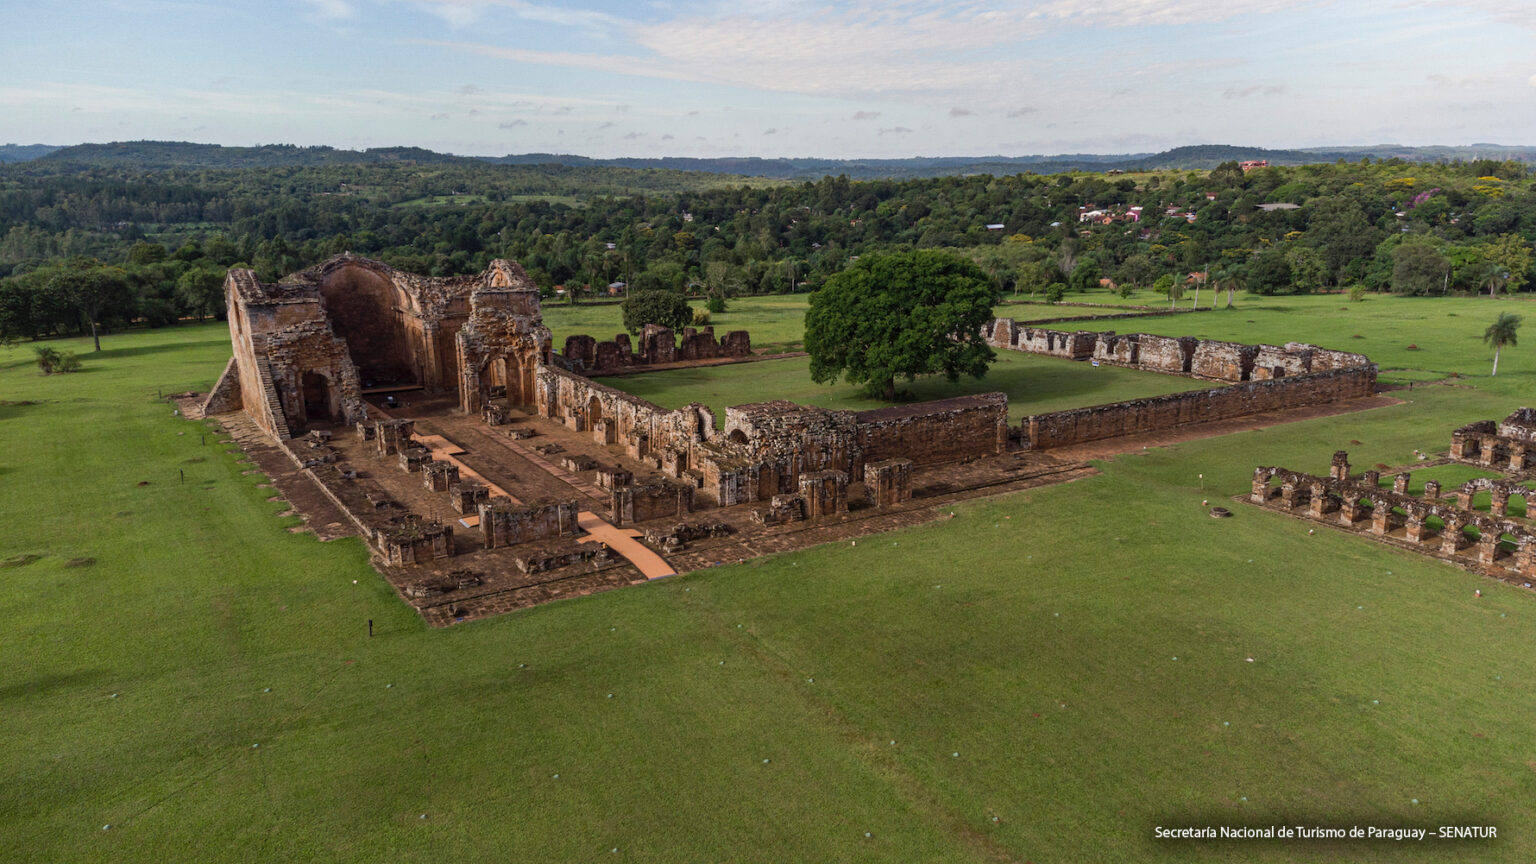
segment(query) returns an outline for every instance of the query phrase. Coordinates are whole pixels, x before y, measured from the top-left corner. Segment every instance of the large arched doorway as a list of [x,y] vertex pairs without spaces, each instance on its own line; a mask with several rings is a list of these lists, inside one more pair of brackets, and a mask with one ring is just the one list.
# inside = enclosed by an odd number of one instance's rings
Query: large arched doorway
[[335,333],[345,341],[363,388],[416,385],[421,383],[422,336],[419,318],[411,308],[409,300],[387,275],[360,264],[350,264],[327,275],[321,286],[327,316]]

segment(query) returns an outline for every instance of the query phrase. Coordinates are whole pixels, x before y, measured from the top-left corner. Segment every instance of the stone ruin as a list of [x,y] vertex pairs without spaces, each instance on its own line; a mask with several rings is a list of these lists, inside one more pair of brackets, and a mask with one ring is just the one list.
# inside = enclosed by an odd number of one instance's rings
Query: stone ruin
[[1501,421],[1485,420],[1466,425],[1453,431],[1450,457],[1454,460],[1489,468],[1496,468],[1515,473],[1522,473],[1536,469],[1536,409],[1521,407]]
[[225,287],[233,355],[204,405],[206,415],[242,409],[268,434],[283,441],[316,425],[347,425],[367,419],[364,391],[396,388],[459,393],[464,410],[479,412],[488,389],[499,388],[513,406],[530,404],[534,368],[550,359],[550,335],[542,323],[536,287],[516,263],[498,259],[479,277],[427,278],[405,273],[383,263],[345,254],[271,284],[260,282],[251,269],[230,270]]
[[751,355],[750,335],[746,330],[729,331],[717,343],[712,326],[683,328],[680,342],[672,329],[651,324],[645,326],[640,336],[640,352],[632,352],[629,334],[619,334],[609,341],[599,342],[589,335],[574,335],[566,338],[562,356],[570,371],[592,375],[629,371],[637,368],[682,362],[696,362],[724,358],[744,358]]
[[[375,261],[343,255],[268,285],[248,270],[232,270],[226,281],[233,355],[204,407],[209,414],[243,410],[259,428],[282,443],[307,432],[302,450],[287,450],[391,567],[430,565],[455,553],[453,527],[406,511],[395,497],[419,501],[393,481],[396,495],[352,468],[336,466],[332,430],[355,428],[357,441],[378,460],[410,476],[409,486],[445,498],[422,509],[447,508],[481,531],[481,551],[517,547],[509,556],[525,575],[585,562],[600,567],[613,558],[604,543],[571,544],[582,533],[578,499],[518,503],[495,494],[452,454],[440,459],[417,441],[414,420],[370,417],[364,394],[421,392],[480,420],[505,443],[536,437],[541,423],[551,439],[575,433],[609,449],[610,458],[595,458],[555,442],[514,445],[564,466],[553,471],[589,497],[606,500],[613,525],[666,523],[643,532],[653,545],[670,552],[736,531],[727,520],[685,521],[700,508],[744,506],[736,526],[826,522],[830,530],[852,518],[912,507],[919,472],[1005,456],[1018,440],[1033,450],[1187,423],[1368,395],[1374,391],[1375,367],[1364,358],[1305,345],[1257,346],[1146,335],[1047,330],[999,319],[988,326],[988,340],[997,347],[1232,382],[1230,387],[1030,417],[1021,429],[1009,430],[1006,395],[989,393],[862,411],[831,410],[779,400],[728,407],[718,429],[714,410],[697,403],[670,410],[589,379],[588,374],[750,355],[750,338],[737,330],[717,341],[713,329],[645,327],[633,351],[627,334],[605,342],[574,335],[555,356],[534,285],[515,262],[498,260],[480,275],[439,279],[412,276]],[[1511,441],[1531,441],[1529,412],[1478,433],[1463,450],[1524,460]],[[1011,468],[998,463],[967,479],[962,466],[923,487],[927,495],[994,486]],[[409,582],[419,598],[468,586],[435,578]]]
[[1377,367],[1363,355],[1292,342],[1281,347],[1132,333],[1051,330],[1020,324],[1010,319],[994,319],[985,330],[990,345],[997,348],[1224,382],[1227,386],[1030,416],[1023,422],[1020,436],[1028,448],[1047,449],[1104,439],[1169,429],[1191,424],[1330,403],[1375,395]]
[[[1248,501],[1259,506],[1279,509],[1298,516],[1361,531],[1415,551],[1465,565],[1471,560],[1487,571],[1527,580],[1536,576],[1536,536],[1527,520],[1514,520],[1508,516],[1508,500],[1513,494],[1529,502],[1536,493],[1521,484],[1488,478],[1473,479],[1456,490],[1454,505],[1443,498],[1441,483],[1428,481],[1421,496],[1409,494],[1410,474],[1404,471],[1393,475],[1391,490],[1380,488],[1380,472],[1368,471],[1355,478],[1350,475],[1347,452],[1337,451],[1327,478],[1275,467],[1256,467]],[[1491,506],[1487,515],[1473,509],[1473,496],[1480,491],[1491,492]],[[1436,532],[1427,521],[1434,516],[1443,526]],[[1478,531],[1476,540],[1465,534],[1468,527]]]

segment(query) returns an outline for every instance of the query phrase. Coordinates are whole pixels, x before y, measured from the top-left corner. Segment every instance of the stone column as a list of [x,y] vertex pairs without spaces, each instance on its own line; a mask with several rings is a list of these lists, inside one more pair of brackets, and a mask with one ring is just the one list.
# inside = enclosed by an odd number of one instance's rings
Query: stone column
[[1482,466],[1493,467],[1496,455],[1497,440],[1496,436],[1486,435],[1481,438],[1481,452],[1479,456],[1479,461]]
[[1483,531],[1477,545],[1478,562],[1485,565],[1492,565],[1496,562],[1499,533],[1495,531]]
[[1393,491],[1398,494],[1407,494],[1411,472],[1403,472],[1394,476],[1393,487]]
[[1446,515],[1444,519],[1445,525],[1440,534],[1441,545],[1440,550],[1443,554],[1454,555],[1459,551],[1465,539],[1463,532],[1465,521],[1454,515]]
[[1527,461],[1527,445],[1523,443],[1512,443],[1510,446],[1510,455],[1509,470],[1514,471],[1522,471],[1527,470],[1528,466]]
[[1536,536],[1526,535],[1520,539],[1516,554],[1514,567],[1517,573],[1527,577],[1536,576]]
[[1473,497],[1475,493],[1469,489],[1462,488],[1457,491],[1456,495],[1457,507],[1460,509],[1470,511],[1473,509]]
[[1411,543],[1422,543],[1425,524],[1424,514],[1419,511],[1411,510],[1407,513],[1405,538]]
[[1350,468],[1347,451],[1342,450],[1334,452],[1330,469],[1330,478],[1341,481],[1348,480]]
[[1357,492],[1346,492],[1341,495],[1340,522],[1347,526],[1351,526],[1360,518],[1360,509],[1359,505],[1362,495]]
[[1266,504],[1269,496],[1268,475],[1263,468],[1256,468],[1252,480],[1250,500],[1254,503],[1262,505]]
[[1373,490],[1379,488],[1380,472],[1375,470],[1368,470],[1363,473],[1360,482],[1362,486]]
[[1338,500],[1329,495],[1324,484],[1320,482],[1313,482],[1310,489],[1310,514],[1315,517],[1320,518],[1338,509]]
[[1466,458],[1466,448],[1467,438],[1463,433],[1455,432],[1452,437],[1452,441],[1450,451],[1450,458],[1457,460],[1462,460]]
[[1288,480],[1284,482],[1280,488],[1280,496],[1283,506],[1288,509],[1292,509],[1297,505],[1300,495],[1301,489],[1292,481]]
[[1425,482],[1423,497],[1428,500],[1438,500],[1442,490],[1441,483],[1437,481],[1431,480]]
[[1371,532],[1379,536],[1385,536],[1392,528],[1392,513],[1389,505],[1385,502],[1375,502],[1375,506],[1372,511],[1372,519]]
[[1491,490],[1491,500],[1490,513],[1495,516],[1502,517],[1507,516],[1507,510],[1509,495],[1509,491],[1506,487],[1495,485]]

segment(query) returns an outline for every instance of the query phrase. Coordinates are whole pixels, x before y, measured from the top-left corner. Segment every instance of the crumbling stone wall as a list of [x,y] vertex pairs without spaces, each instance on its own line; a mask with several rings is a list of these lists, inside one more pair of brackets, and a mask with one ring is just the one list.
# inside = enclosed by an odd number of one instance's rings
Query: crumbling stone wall
[[1198,341],[1192,337],[1167,337],[1148,334],[1140,334],[1138,352],[1138,368],[1174,374],[1185,374],[1191,372],[1194,354]]
[[1251,379],[1259,346],[1209,340],[1201,340],[1196,343],[1189,371],[1195,377],[1226,381],[1245,381]]
[[532,407],[536,400],[536,377],[539,369],[550,368],[552,336],[543,324],[538,289],[516,262],[498,259],[481,275],[469,297],[469,318],[455,336],[460,380],[459,385],[460,409],[469,414],[479,414],[495,388],[504,388],[506,404],[510,407]]
[[485,549],[493,549],[552,537],[571,536],[581,533],[578,523],[579,504],[574,500],[539,504],[519,504],[502,498],[479,503],[478,514]]
[[1008,435],[1007,399],[1003,393],[987,393],[858,412],[854,416],[864,460],[879,461],[896,458],[906,458],[919,465],[940,463],[1000,454],[1006,450]]
[[622,525],[662,518],[679,518],[692,511],[694,488],[688,485],[663,480],[646,484],[617,487],[611,490],[611,509],[615,525]]
[[1524,472],[1536,467],[1536,425],[1531,419],[1536,413],[1533,409],[1521,407],[1500,422],[1488,420],[1468,424],[1453,431],[1450,455],[1452,459],[1491,468],[1497,468],[1513,472]]
[[564,355],[574,371],[592,375],[629,370],[635,367],[655,364],[709,360],[722,357],[745,357],[751,355],[750,336],[746,330],[731,331],[717,342],[712,325],[701,328],[684,328],[680,339],[671,329],[657,325],[647,325],[640,336],[640,350],[638,355],[632,353],[628,334],[617,334],[612,341],[598,342],[586,335],[567,337]]
[[1027,417],[1023,424],[1030,448],[1046,449],[1114,437],[1164,430],[1190,424],[1232,418],[1374,395],[1376,374],[1374,365],[1274,380],[1252,381],[1214,389],[1179,393]]
[[389,565],[399,566],[424,564],[434,560],[453,556],[454,552],[452,527],[438,522],[411,518],[380,531],[378,536],[382,554]]
[[819,471],[800,475],[798,479],[799,496],[804,500],[806,517],[812,519],[844,513],[848,511],[847,491],[848,475],[840,471]]

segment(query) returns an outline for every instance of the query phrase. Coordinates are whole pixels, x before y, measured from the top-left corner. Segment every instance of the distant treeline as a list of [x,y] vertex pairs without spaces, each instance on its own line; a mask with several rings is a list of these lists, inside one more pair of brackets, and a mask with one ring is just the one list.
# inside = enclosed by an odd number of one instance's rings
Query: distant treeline
[[1418,294],[1518,291],[1530,283],[1536,208],[1531,176],[1522,162],[1483,160],[1431,163],[1366,159],[1244,171],[1235,161],[1204,171],[975,175],[896,181],[827,177],[815,182],[785,183],[651,169],[383,161],[306,167],[159,169],[82,164],[50,158],[0,168],[0,277],[0,332],[11,337],[77,331],[84,322],[46,292],[68,281],[58,275],[100,269],[119,274],[126,290],[115,293],[118,320],[160,321],[217,311],[218,293],[204,288],[229,265],[251,266],[268,281],[348,250],[410,271],[438,276],[477,272],[496,256],[518,259],[541,287],[600,291],[613,282],[717,295],[811,290],[859,254],[906,248],[952,248],[979,261],[1002,291],[1055,294],[1148,285],[1175,292],[1192,277],[1264,293],[1305,292],[1344,287]]

